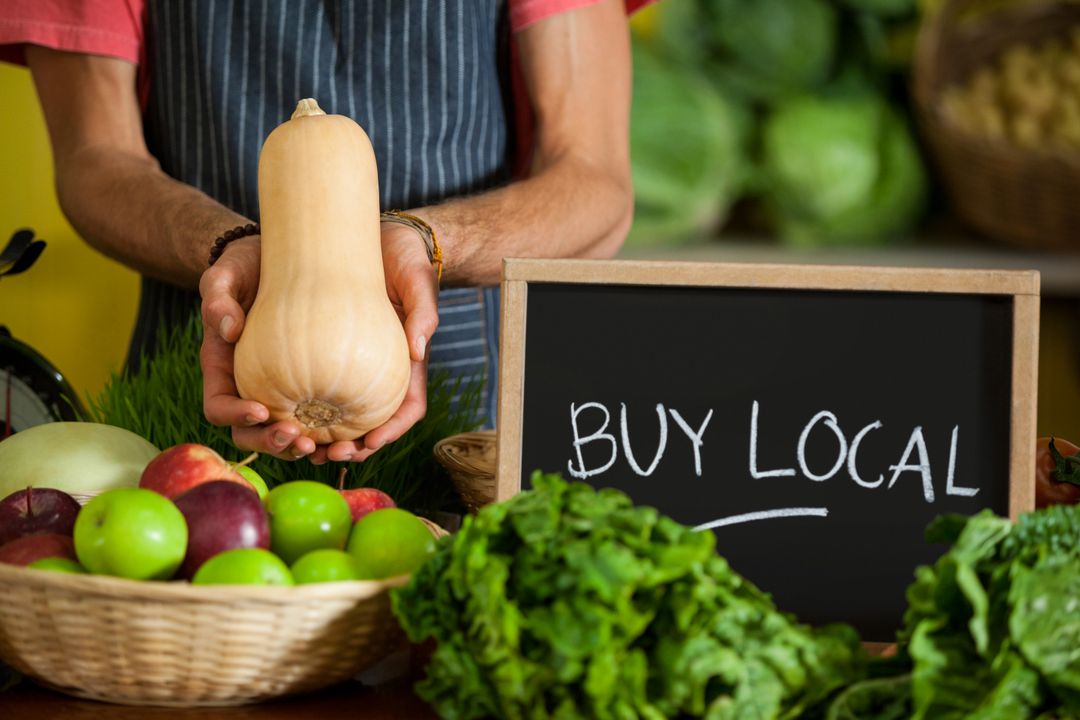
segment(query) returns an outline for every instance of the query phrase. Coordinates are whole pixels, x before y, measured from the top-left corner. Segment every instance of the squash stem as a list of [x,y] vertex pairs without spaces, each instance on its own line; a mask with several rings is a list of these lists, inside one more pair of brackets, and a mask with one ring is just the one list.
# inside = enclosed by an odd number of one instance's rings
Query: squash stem
[[290,119],[296,119],[300,117],[304,117],[322,115],[326,114],[319,106],[316,100],[311,98],[300,99],[295,110]]

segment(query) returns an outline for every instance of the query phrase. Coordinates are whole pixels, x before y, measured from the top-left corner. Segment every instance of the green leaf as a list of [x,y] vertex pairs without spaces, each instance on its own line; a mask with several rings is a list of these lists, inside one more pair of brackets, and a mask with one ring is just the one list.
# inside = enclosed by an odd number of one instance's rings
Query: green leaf
[[1010,593],[1010,599],[1013,609],[1009,622],[1010,637],[1027,663],[1036,668],[1062,703],[1073,710],[1080,712],[1080,559],[1071,558],[1063,561],[1047,561],[1031,569],[1018,569]]
[[915,720],[957,720],[967,717],[993,685],[988,666],[982,662],[969,637],[958,634],[941,624],[926,620],[916,628],[909,650],[914,663],[912,678],[912,692]]
[[831,702],[826,713],[825,720],[906,720],[912,716],[911,697],[911,675],[904,675],[862,681],[849,686]]
[[1055,462],[1055,466],[1051,473],[1052,478],[1059,482],[1065,482],[1080,485],[1080,454],[1066,457],[1056,448],[1053,436],[1048,441],[1048,448],[1052,458]]

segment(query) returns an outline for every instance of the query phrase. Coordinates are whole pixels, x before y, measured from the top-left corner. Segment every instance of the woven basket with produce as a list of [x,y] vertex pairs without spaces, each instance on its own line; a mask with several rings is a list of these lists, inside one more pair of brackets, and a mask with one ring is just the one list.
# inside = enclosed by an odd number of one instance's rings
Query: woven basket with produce
[[963,220],[993,239],[1030,248],[1064,250],[1077,248],[1076,229],[1080,224],[1080,153],[1080,4],[1073,2],[989,2],[973,0],[949,0],[925,19],[920,31],[914,65],[914,88],[919,118],[954,209]]
[[[397,507],[388,495],[372,488],[338,489],[314,481],[290,481],[268,490],[251,471],[244,476],[207,446],[188,442],[157,453],[145,440],[114,426],[84,422],[37,425],[0,442],[0,466],[4,467],[0,506],[0,582],[6,590],[0,609],[0,661],[46,684],[75,695],[123,703],[195,706],[236,704],[323,687],[350,678],[401,647],[404,639],[391,613],[387,590],[402,584],[446,532],[426,520]],[[32,487],[44,477],[49,487]],[[72,495],[90,499],[83,506]]]

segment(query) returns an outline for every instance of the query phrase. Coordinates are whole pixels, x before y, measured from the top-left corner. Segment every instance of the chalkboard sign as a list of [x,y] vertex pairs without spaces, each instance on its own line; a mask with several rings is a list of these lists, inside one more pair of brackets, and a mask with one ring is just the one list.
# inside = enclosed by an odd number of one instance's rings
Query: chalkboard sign
[[772,594],[779,606],[809,623],[849,622],[869,641],[891,641],[906,606],[904,592],[917,565],[932,562],[944,549],[924,542],[927,523],[943,512],[971,514],[985,508],[1012,516],[1033,506],[1038,274],[1018,272],[687,263],[507,260],[504,267],[498,444],[498,492],[500,499],[519,491],[536,468],[627,492],[638,503],[654,506],[679,521],[716,534],[718,551],[741,573]]

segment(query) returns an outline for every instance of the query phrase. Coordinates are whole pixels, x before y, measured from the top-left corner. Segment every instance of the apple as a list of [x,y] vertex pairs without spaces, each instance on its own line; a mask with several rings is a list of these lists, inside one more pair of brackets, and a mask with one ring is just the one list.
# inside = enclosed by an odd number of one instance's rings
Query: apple
[[418,517],[401,508],[387,508],[371,512],[355,523],[348,540],[347,550],[355,559],[363,579],[382,579],[414,572],[435,550],[435,540],[431,530]]
[[332,549],[319,549],[307,553],[295,562],[290,569],[296,584],[302,584],[356,580],[361,579],[361,574],[352,555],[342,550]]
[[259,496],[260,500],[264,500],[268,494],[269,490],[267,484],[263,479],[254,469],[249,466],[236,466],[236,471],[253,486]]
[[251,484],[235,471],[231,465],[212,449],[206,446],[194,443],[185,443],[168,448],[159,454],[147,464],[141,475],[139,483],[140,488],[152,490],[170,499],[174,499],[196,485],[215,480],[225,480],[241,484],[245,488],[254,489]]
[[19,537],[35,534],[49,534],[72,535],[75,519],[82,506],[71,496],[61,490],[39,487],[40,488],[27,487],[26,489],[17,491],[0,500],[0,546]]
[[265,502],[270,514],[271,540],[271,550],[287,563],[292,563],[308,552],[322,548],[343,549],[352,526],[351,513],[347,502],[337,490],[320,482],[301,480],[280,484],[270,491]]
[[259,548],[242,548],[223,552],[215,556],[202,565],[195,574],[192,583],[196,585],[243,584],[291,586],[295,584],[289,569],[281,559],[267,550]]
[[339,491],[346,500],[349,506],[353,523],[374,510],[396,507],[395,503],[389,495],[378,489],[366,487],[351,489],[343,489]]
[[113,575],[133,579],[168,579],[175,573],[185,556],[188,537],[187,525],[183,515],[173,502],[153,491],[140,488],[119,488],[102,493],[85,505],[76,520],[74,531],[74,543],[78,560],[90,573]]
[[0,546],[0,563],[4,563],[23,566],[27,565],[37,560],[48,557],[61,557],[76,560],[76,553],[71,536],[55,534],[26,535]]
[[49,557],[42,558],[31,563],[26,567],[43,570],[75,574],[87,574],[86,569],[73,559],[61,557]]
[[188,531],[187,552],[176,576],[190,579],[202,564],[218,553],[239,548],[270,548],[270,530],[268,513],[256,493],[233,482],[225,481],[210,481],[196,486],[179,496],[174,502],[186,520]]

